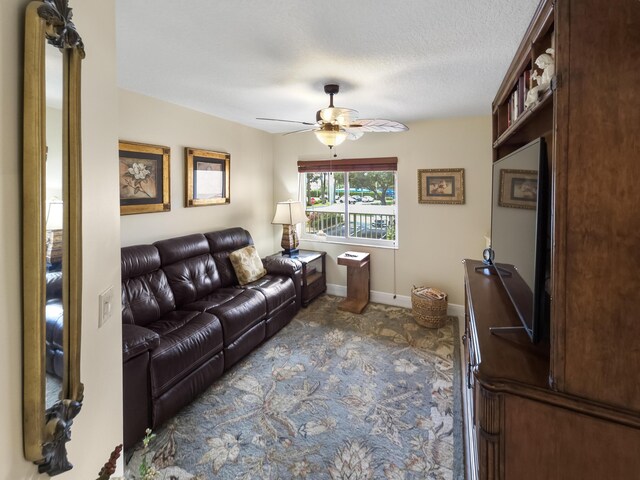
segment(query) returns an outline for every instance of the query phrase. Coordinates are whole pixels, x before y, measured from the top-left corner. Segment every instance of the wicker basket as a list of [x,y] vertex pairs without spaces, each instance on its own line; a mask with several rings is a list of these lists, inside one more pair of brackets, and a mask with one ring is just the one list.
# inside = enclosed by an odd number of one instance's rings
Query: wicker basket
[[438,328],[443,327],[447,319],[447,294],[435,288],[425,287],[414,287],[411,292],[412,308],[412,312],[415,320],[419,325],[430,328]]

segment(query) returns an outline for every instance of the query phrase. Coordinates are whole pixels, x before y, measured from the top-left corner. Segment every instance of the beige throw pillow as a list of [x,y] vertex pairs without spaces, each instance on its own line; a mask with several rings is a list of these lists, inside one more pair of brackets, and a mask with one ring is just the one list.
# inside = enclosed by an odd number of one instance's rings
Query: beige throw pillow
[[251,245],[235,251],[230,254],[229,258],[233,266],[240,285],[244,285],[250,283],[259,279],[267,273],[255,247],[256,246]]

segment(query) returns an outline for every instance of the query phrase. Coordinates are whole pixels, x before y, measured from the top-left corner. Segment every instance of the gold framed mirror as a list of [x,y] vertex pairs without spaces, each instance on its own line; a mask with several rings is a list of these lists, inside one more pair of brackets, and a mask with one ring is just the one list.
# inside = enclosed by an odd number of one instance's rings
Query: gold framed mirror
[[66,442],[70,440],[71,424],[82,406],[83,388],[80,378],[81,303],[82,267],[80,95],[81,61],[85,55],[82,41],[71,19],[72,15],[67,0],[31,1],[27,6],[25,17],[23,161],[23,433],[25,458],[37,464],[39,472],[53,476],[71,469],[66,453]]

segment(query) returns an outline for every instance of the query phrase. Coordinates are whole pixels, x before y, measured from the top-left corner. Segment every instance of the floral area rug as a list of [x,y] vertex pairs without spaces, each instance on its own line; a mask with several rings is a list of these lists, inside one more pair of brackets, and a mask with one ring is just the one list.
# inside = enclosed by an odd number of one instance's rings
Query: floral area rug
[[410,310],[371,303],[362,315],[358,315],[338,310],[339,297],[323,295],[296,316],[291,323],[229,371],[193,402],[157,431],[147,450],[137,445],[126,467],[126,479],[140,479],[139,468],[143,458],[159,473],[155,478],[175,480],[236,479],[462,479],[463,471],[462,423],[457,321],[452,317],[445,327],[435,330],[424,328],[415,323]]

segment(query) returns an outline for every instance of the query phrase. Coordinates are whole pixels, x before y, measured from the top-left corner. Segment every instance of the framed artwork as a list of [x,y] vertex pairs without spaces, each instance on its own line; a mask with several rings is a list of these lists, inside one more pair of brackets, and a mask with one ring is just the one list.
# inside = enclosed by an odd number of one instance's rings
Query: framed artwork
[[170,151],[169,147],[124,141],[119,141],[119,175],[120,197],[120,215],[161,212],[170,211],[170,175],[169,171],[170,159]]
[[534,170],[501,169],[500,172],[500,189],[498,201],[498,205],[502,207],[531,209],[536,210],[538,172]]
[[435,204],[464,204],[464,169],[418,169],[418,199],[419,203]]
[[230,204],[230,154],[185,147],[186,171],[186,191],[185,206],[188,207],[226,204]]

